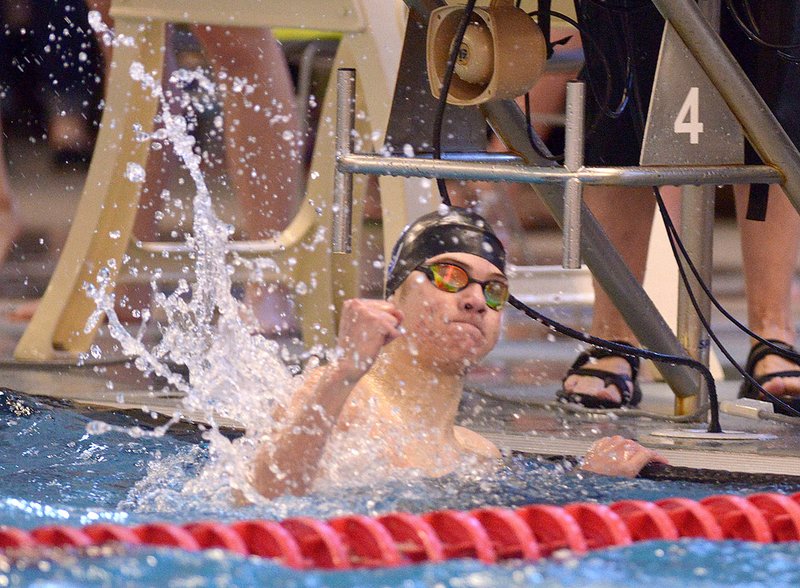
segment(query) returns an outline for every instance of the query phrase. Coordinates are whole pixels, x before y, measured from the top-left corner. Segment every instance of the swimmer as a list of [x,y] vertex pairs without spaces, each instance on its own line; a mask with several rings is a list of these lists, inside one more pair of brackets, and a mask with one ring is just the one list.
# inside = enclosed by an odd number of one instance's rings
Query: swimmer
[[[495,445],[479,434],[455,424],[467,371],[491,351],[499,338],[503,308],[509,295],[503,246],[483,218],[467,210],[453,207],[425,215],[405,228],[392,252],[384,300],[351,299],[343,305],[338,336],[339,358],[312,371],[283,414],[275,417],[284,424],[273,446],[263,445],[256,454],[251,482],[263,496],[303,495],[312,489],[317,478],[326,475],[331,462],[347,451],[347,440],[367,439],[371,463],[412,470],[434,478],[451,472],[465,461],[492,465],[502,456]],[[595,442],[582,467],[591,472],[634,477],[646,463],[664,459],[633,441],[614,436]]]

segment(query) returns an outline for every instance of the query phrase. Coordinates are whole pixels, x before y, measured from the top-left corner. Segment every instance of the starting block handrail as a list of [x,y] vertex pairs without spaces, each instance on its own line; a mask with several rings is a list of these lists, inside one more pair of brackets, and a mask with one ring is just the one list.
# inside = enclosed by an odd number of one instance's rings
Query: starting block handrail
[[[484,104],[481,110],[487,121],[511,150],[522,155],[527,162],[536,164],[538,169],[515,166],[507,170],[513,181],[539,182],[539,194],[563,229],[566,219],[562,186],[568,180],[580,178],[605,185],[719,185],[731,183],[780,183],[796,208],[800,209],[800,155],[715,32],[709,26],[693,0],[652,0],[665,19],[672,24],[737,118],[756,149],[770,166],[715,166],[716,171],[707,167],[609,168],[604,172],[582,167],[566,172],[550,166],[538,155],[530,144],[525,120],[516,104],[509,100]],[[687,353],[643,290],[586,206],[582,204],[580,209],[582,251],[595,277],[617,306],[640,342],[646,347],[677,355]],[[391,165],[393,172],[403,171],[411,176],[425,170],[427,177],[449,177],[465,179],[463,162],[413,160],[409,162],[353,152],[351,141],[349,151],[338,154],[336,173],[381,173],[380,166]],[[678,399],[699,398],[699,389],[693,375],[677,367],[662,364],[659,368]],[[443,0],[405,0],[406,4],[425,22],[433,9],[443,5]],[[481,176],[475,179],[499,179],[497,173],[504,164],[488,164],[480,173],[487,173],[492,177]],[[669,180],[663,174],[674,174]],[[447,172],[454,176],[436,175]]]
[[531,183],[537,184],[560,183],[575,179],[586,185],[629,186],[700,185],[721,185],[751,183],[783,183],[784,177],[778,169],[767,165],[666,166],[633,166],[601,167],[583,166],[573,173],[563,166],[549,167],[474,161],[433,160],[416,157],[387,156],[371,153],[355,153],[338,157],[337,169],[343,173],[374,174],[407,177],[419,177],[477,181]]

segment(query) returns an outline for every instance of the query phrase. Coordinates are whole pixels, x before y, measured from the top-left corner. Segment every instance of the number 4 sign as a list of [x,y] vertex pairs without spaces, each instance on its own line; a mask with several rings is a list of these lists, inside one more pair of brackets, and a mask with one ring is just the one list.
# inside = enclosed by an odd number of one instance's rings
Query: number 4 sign
[[667,24],[663,35],[640,159],[641,165],[696,165],[743,164],[743,136],[740,126],[715,88],[671,25]]
[[700,134],[703,133],[704,127],[703,123],[699,120],[699,88],[695,86],[690,88],[674,122],[673,129],[676,134],[684,133],[689,135],[689,140],[691,144],[699,144]]

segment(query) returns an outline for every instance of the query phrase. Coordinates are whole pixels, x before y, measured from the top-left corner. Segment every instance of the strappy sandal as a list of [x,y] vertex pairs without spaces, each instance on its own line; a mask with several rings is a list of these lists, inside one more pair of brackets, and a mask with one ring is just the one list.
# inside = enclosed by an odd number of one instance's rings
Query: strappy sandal
[[[623,355],[619,353],[597,347],[593,347],[587,351],[580,354],[568,371],[562,382],[562,387],[556,394],[558,399],[563,402],[580,404],[587,408],[604,409],[616,409],[624,407],[635,407],[641,402],[642,393],[638,383],[638,374],[640,362],[638,357]],[[605,386],[614,385],[620,392],[621,401],[616,401],[587,394],[568,391],[563,388],[564,380],[573,375],[595,377],[601,379]],[[599,369],[582,367],[593,360],[598,360],[608,357],[619,357],[627,361],[631,369],[631,376],[619,374]],[[627,344],[624,340],[618,343]]]
[[[748,356],[745,368],[746,372],[752,376],[761,386],[775,378],[787,377],[800,378],[800,369],[774,372],[757,377],[753,376],[755,366],[765,357],[771,355],[781,356],[794,363],[795,359],[784,354],[779,350],[774,349],[763,343],[759,342],[752,347]],[[752,398],[772,403],[776,412],[792,416],[798,415],[773,399],[765,396],[748,380],[744,380],[739,391],[739,398]],[[776,397],[796,411],[800,412],[800,395],[786,395]],[[789,352],[797,354],[797,350],[792,346],[780,340],[768,339],[770,343]]]

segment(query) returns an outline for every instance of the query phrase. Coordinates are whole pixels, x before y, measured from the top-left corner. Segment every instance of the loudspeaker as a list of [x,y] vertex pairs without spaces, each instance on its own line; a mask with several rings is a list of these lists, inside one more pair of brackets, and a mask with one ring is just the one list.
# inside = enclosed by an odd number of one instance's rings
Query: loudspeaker
[[[546,61],[546,41],[537,24],[522,10],[515,7],[513,0],[493,0],[488,8],[475,8],[465,32],[456,63],[447,99],[448,103],[461,106],[475,105],[493,100],[512,99],[527,92],[543,72]],[[431,11],[427,39],[427,69],[432,95],[439,97],[452,44],[464,12],[463,6],[444,6]]]

